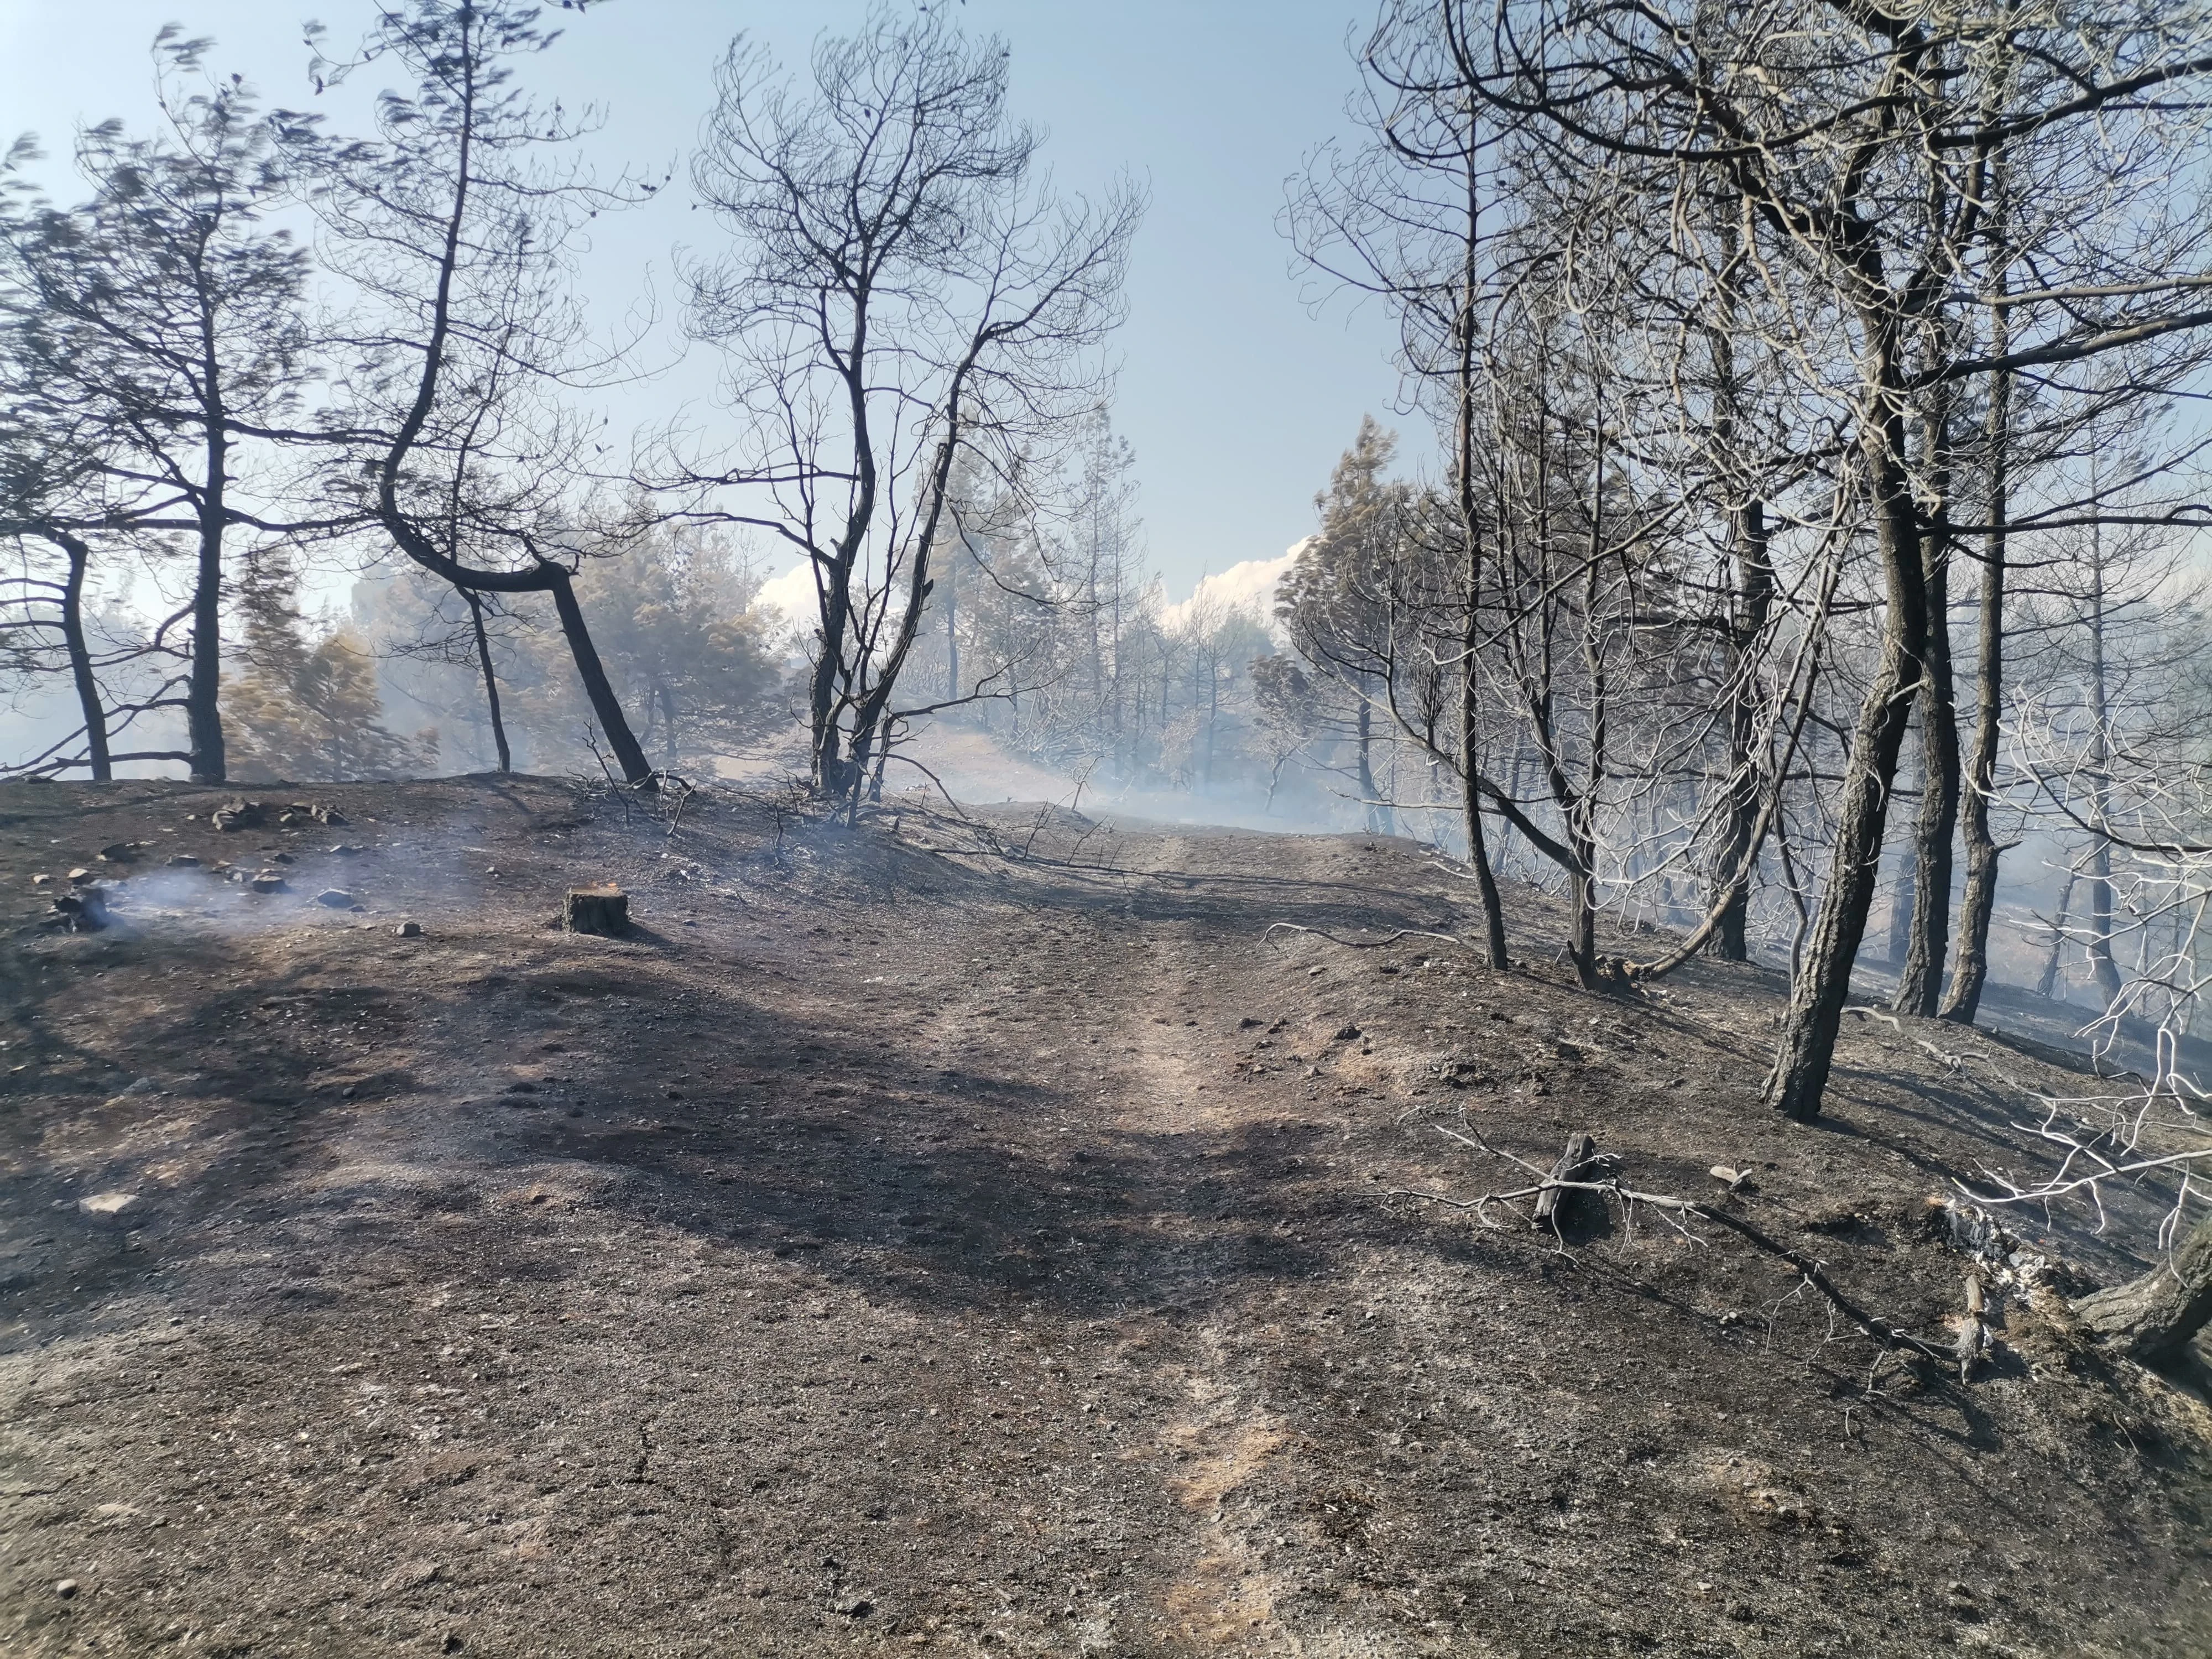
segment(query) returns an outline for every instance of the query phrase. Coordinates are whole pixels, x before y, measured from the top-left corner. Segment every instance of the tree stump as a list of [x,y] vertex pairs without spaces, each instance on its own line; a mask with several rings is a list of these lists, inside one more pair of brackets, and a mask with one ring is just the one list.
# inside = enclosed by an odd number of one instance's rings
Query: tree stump
[[565,931],[614,937],[626,932],[628,925],[628,896],[611,883],[598,886],[570,890],[565,896],[562,921]]
[[[1586,1132],[1577,1132],[1569,1137],[1563,1155],[1549,1174],[1552,1181],[1576,1180],[1595,1156],[1595,1137]],[[1569,1210],[1564,1200],[1580,1196],[1549,1187],[1537,1195],[1534,1222],[1540,1226],[1559,1226]]]

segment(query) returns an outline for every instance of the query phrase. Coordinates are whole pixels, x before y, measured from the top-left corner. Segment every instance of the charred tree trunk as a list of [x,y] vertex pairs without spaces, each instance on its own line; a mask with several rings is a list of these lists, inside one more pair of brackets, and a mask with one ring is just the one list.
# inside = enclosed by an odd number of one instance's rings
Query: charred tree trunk
[[[947,562],[944,595],[947,652],[947,677],[945,695],[947,702],[956,702],[961,695],[959,647],[957,630],[957,582],[959,556],[957,552]],[[960,551],[965,551],[967,545],[963,534]]]
[[1753,746],[1759,727],[1759,700],[1753,683],[1758,645],[1768,625],[1774,586],[1763,504],[1754,498],[1735,514],[1733,532],[1737,544],[1735,611],[1729,634],[1729,805],[1727,825],[1715,866],[1732,884],[1725,896],[1716,935],[1715,953],[1724,961],[1742,962],[1747,959],[1748,871],[1737,874],[1750,856],[1762,808],[1762,788]]
[[1465,175],[1466,211],[1458,314],[1454,322],[1458,358],[1455,365],[1455,481],[1461,530],[1465,540],[1465,605],[1462,633],[1460,761],[1469,863],[1474,873],[1482,907],[1487,959],[1492,969],[1502,971],[1510,965],[1502,902],[1480,819],[1479,704],[1482,550],[1480,513],[1474,475],[1478,380],[1477,303],[1481,283],[1480,175],[1471,167]]
[[2110,703],[2106,643],[2106,595],[2100,525],[2092,524],[2091,679],[2094,739],[2091,775],[2094,823],[2099,833],[2092,849],[2088,876],[2089,926],[2085,953],[2106,1006],[2110,1008],[2119,998],[2123,981],[2112,951],[2114,896],[2112,886],[2110,844],[2102,833],[2110,793]]
[[664,684],[658,688],[657,693],[662,714],[664,750],[667,762],[672,768],[679,759],[677,706],[672,688]]
[[112,775],[104,702],[94,669],[82,619],[82,592],[89,562],[89,549],[81,538],[64,532],[50,530],[44,533],[65,554],[69,568],[61,595],[60,627],[85,729],[88,763],[94,781],[110,781]]
[[1892,890],[1886,960],[1900,972],[1911,947],[1911,922],[1919,889],[1917,843],[1908,841],[1901,849]]
[[[1467,570],[1468,592],[1462,634],[1460,766],[1463,792],[1462,805],[1468,843],[1468,862],[1474,874],[1482,908],[1487,960],[1492,968],[1502,971],[1510,965],[1502,902],[1486,844],[1480,811],[1477,652],[1480,641],[1480,552],[1471,517],[1466,526],[1468,540]],[[1471,499],[1472,490],[1462,471],[1463,508]]]
[[1356,720],[1357,777],[1362,797],[1365,825],[1369,833],[1378,833],[1380,805],[1379,792],[1371,767],[1372,710],[1368,698],[1363,694],[1358,696]]
[[1927,624],[1917,513],[1906,474],[1904,415],[1894,341],[1885,328],[1876,332],[1881,401],[1871,413],[1864,444],[1878,513],[1877,531],[1887,603],[1878,663],[1860,712],[1839,793],[1832,865],[1801,968],[1795,976],[1782,1037],[1763,1092],[1768,1106],[1801,1121],[1816,1118],[1832,1062],[1834,1045],[1875,885],[1890,794],[1908,722],[1910,700],[1919,682]]
[[1927,610],[1926,638],[1917,704],[1922,741],[1922,797],[1914,830],[1915,898],[1893,1008],[1898,1012],[1929,1018],[1937,1011],[1948,948],[1960,765],[1948,620],[1948,574],[1951,550],[1948,529],[1948,416],[1940,410],[1930,417],[1925,449],[1932,458],[1938,505],[1923,536],[1923,574]]
[[2061,895],[2052,927],[2051,944],[2036,987],[2037,994],[2046,1000],[2054,996],[2062,959],[2072,895],[2079,878],[2077,872],[2069,872]]
[[[1768,626],[1774,592],[1769,533],[1761,499],[1747,487],[1745,501],[1729,515],[1735,566],[1735,590],[1728,630],[1728,813],[1714,869],[1728,885],[1722,892],[1713,949],[1721,959],[1735,962],[1747,961],[1750,870],[1761,810],[1759,769],[1754,752],[1760,709],[1754,683],[1759,644]],[[1708,334],[1718,400],[1714,436],[1724,462],[1733,465],[1737,455],[1741,384],[1734,356],[1740,309],[1742,252],[1735,213],[1724,210],[1715,216],[1728,258],[1720,288],[1722,325]]]
[[2122,978],[2111,947],[2113,927],[2113,897],[2109,845],[2100,838],[2094,848],[2088,879],[2089,898],[2088,935],[2084,951],[2105,1007],[2109,1008],[2118,1000],[2122,988]]
[[227,445],[219,408],[208,422],[205,452],[205,480],[198,501],[198,561],[193,603],[192,641],[186,702],[190,778],[195,782],[222,783],[228,778],[225,744],[220,716],[222,578],[226,509],[225,500]]
[[594,712],[628,782],[647,785],[653,779],[653,770],[629,726],[591,638],[568,573],[558,566],[548,565],[542,567],[580,677]]
[[2085,1297],[2073,1306],[2077,1321],[2117,1352],[2152,1365],[2177,1357],[2212,1317],[2212,1217],[2197,1222],[2166,1260],[2136,1280]]
[[[1995,375],[1988,417],[1990,442],[1989,527],[1984,544],[1978,629],[1975,726],[1960,811],[1967,871],[1949,991],[1940,1018],[1963,1024],[1974,1022],[1989,967],[1989,939],[1999,878],[2000,851],[1990,828],[1990,807],[2002,717],[2008,495],[2008,445],[2012,377],[2008,370]],[[1992,352],[2001,358],[2009,349],[2008,309],[2001,306],[1994,311]]]
[[512,771],[511,752],[504,726],[499,690],[482,612],[482,600],[475,594],[464,590],[462,594],[470,609],[474,640],[485,690],[488,715],[496,749],[499,772],[506,775]]
[[1581,787],[1570,801],[1563,799],[1569,842],[1576,857],[1571,883],[1574,916],[1571,954],[1583,988],[1599,988],[1605,981],[1596,946],[1597,862],[1597,811],[1607,761],[1610,709],[1610,684],[1599,616],[1601,586],[1599,572],[1603,544],[1603,512],[1606,447],[1601,429],[1595,436],[1589,535],[1583,573],[1581,642],[1589,697],[1586,763]]

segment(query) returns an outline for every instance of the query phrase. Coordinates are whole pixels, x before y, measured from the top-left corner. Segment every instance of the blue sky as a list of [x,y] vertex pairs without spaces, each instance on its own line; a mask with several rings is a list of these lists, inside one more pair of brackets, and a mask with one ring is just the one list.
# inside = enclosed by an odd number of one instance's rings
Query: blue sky
[[[1387,418],[1397,388],[1385,318],[1337,302],[1315,319],[1275,225],[1285,180],[1314,144],[1340,130],[1354,75],[1345,38],[1371,16],[1371,0],[1124,0],[1115,5],[1057,0],[966,0],[957,15],[970,31],[1001,34],[1012,50],[1015,110],[1050,131],[1045,156],[1066,188],[1095,188],[1124,168],[1149,187],[1153,205],[1134,252],[1116,420],[1136,449],[1151,554],[1178,594],[1204,572],[1278,554],[1312,527],[1312,500],[1366,410]],[[359,33],[370,8],[350,0],[0,0],[0,143],[30,130],[62,155],[76,125],[113,115],[141,124],[151,110],[150,40],[167,21],[218,41],[210,67],[246,74],[270,101],[312,106],[298,23],[318,17],[340,42]],[[710,67],[733,33],[744,29],[797,65],[817,32],[848,26],[865,11],[859,0],[768,5],[747,0],[613,0],[569,22],[568,38],[533,69],[534,84],[568,102],[601,104],[606,119],[592,148],[599,167],[664,170],[687,153],[710,96]],[[596,307],[615,316],[654,282],[665,302],[671,248],[710,234],[689,202],[679,187],[612,226],[586,263],[582,276]],[[618,424],[649,416],[708,384],[699,364],[610,409]]]

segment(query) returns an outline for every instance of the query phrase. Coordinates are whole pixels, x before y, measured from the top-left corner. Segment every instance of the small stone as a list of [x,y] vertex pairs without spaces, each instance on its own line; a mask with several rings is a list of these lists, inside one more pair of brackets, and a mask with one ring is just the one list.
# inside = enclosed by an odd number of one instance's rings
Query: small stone
[[350,908],[356,903],[354,895],[342,890],[327,889],[316,895],[316,902],[324,906],[333,908]]
[[135,1206],[138,1201],[136,1194],[116,1191],[108,1191],[88,1196],[79,1200],[79,1207],[85,1214],[103,1218],[110,1218],[118,1215]]
[[836,1611],[844,1616],[856,1620],[866,1617],[873,1609],[872,1602],[863,1597],[854,1597],[840,1601],[836,1606]]
[[168,868],[198,868],[201,865],[201,860],[195,856],[187,854],[179,854],[170,857],[166,862]]
[[419,923],[411,920],[400,922],[394,930],[397,937],[406,939],[421,937],[423,930]]
[[271,894],[288,890],[288,884],[282,875],[273,871],[265,870],[252,877],[246,884],[251,890],[258,894]]
[[56,1595],[64,1599],[72,1599],[77,1593],[79,1587],[77,1582],[72,1578],[65,1578],[58,1582],[54,1587]]
[[99,878],[94,872],[85,867],[74,867],[68,873],[68,879],[73,887],[83,887],[91,885]]
[[539,1085],[527,1080],[517,1080],[507,1085],[505,1092],[510,1095],[531,1095],[539,1091]]
[[1333,1040],[1340,1042],[1350,1042],[1358,1040],[1364,1035],[1356,1024],[1347,1024],[1337,1030]]
[[102,861],[112,863],[125,863],[134,861],[137,856],[137,849],[131,843],[118,842],[100,848],[97,857]]
[[43,887],[50,884],[52,879],[52,875],[46,873],[39,873],[33,876],[31,884],[34,887]]
[[277,852],[271,857],[271,862],[276,864],[289,865],[296,861],[292,854],[285,852]]
[[367,849],[360,844],[340,843],[333,845],[326,849],[329,854],[338,856],[348,857],[357,855]]

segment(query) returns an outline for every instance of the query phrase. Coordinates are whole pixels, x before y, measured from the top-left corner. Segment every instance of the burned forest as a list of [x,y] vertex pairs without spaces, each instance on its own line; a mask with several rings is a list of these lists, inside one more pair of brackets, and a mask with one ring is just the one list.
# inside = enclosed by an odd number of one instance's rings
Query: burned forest
[[0,18],[0,1650],[39,1655],[1154,1655],[2203,1659],[2212,1642],[2212,9],[1346,0],[1088,9],[1002,0],[682,8],[640,0],[335,0],[315,16],[247,0]]

